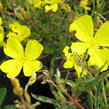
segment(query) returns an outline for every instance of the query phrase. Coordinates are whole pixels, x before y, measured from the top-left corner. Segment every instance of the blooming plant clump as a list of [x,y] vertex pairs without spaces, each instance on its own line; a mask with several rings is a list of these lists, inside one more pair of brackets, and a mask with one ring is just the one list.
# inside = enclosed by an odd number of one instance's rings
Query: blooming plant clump
[[[91,16],[87,15],[85,15],[81,17],[75,21],[70,25],[69,30],[71,32],[75,30],[76,32],[75,36],[81,41],[76,42],[72,42],[71,49],[72,53],[68,53],[68,49],[67,51],[64,51],[67,59],[66,63],[64,65],[65,68],[68,68],[73,66],[75,62],[76,61],[72,61],[74,57],[74,53],[76,53],[83,56],[87,49],[87,52],[90,57],[88,61],[88,63],[91,67],[91,65],[95,65],[99,67],[103,66],[105,64],[104,68],[102,69],[105,70],[108,68],[109,64],[109,49],[106,47],[109,47],[109,38],[107,34],[109,34],[109,32],[107,28],[108,28],[109,22],[109,21],[105,22],[100,28],[95,35],[94,37],[93,35],[94,33],[93,28],[93,24]],[[78,73],[78,69],[77,71],[79,77],[80,75],[80,70]],[[77,69],[77,68],[76,66],[75,69]],[[87,20],[88,22],[88,23],[86,22]]]
[[59,6],[61,6],[61,8],[68,12],[72,11],[71,10],[69,5],[64,3],[64,1],[62,0],[29,0],[27,1],[32,1],[34,5],[35,8],[40,8],[44,6],[45,8],[45,12],[53,11],[51,12],[57,12]]
[[103,0],[1,0],[0,3],[0,109],[53,109],[109,109],[109,10],[109,1]]

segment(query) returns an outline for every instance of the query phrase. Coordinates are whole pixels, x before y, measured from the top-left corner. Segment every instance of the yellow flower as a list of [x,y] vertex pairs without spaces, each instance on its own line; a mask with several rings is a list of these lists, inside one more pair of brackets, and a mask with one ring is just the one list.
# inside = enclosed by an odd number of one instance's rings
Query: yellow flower
[[61,0],[44,0],[44,3],[42,4],[49,4],[45,6],[45,10],[46,12],[51,11],[56,12],[58,9],[58,4],[60,4],[64,2]]
[[4,45],[4,41],[3,43],[4,39],[4,29],[1,25],[2,25],[2,18],[0,17],[0,47]]
[[[82,76],[83,76],[87,74],[87,72],[83,71],[83,73],[82,70],[83,70],[78,64],[76,58],[76,56],[73,51],[69,52],[70,51],[70,47],[66,46],[63,51],[66,57],[66,61],[63,66],[65,67],[63,68],[70,68],[74,67],[77,73],[78,78],[81,76]],[[81,74],[81,71],[82,73],[82,75]]]
[[10,23],[9,27],[12,31],[11,33],[10,31],[7,35],[7,37],[12,37],[16,38],[20,41],[24,40],[24,39],[30,35],[30,30],[27,26],[19,24],[18,22],[15,22],[11,24]]
[[2,71],[6,73],[8,78],[13,77],[14,77],[18,76],[22,68],[23,68],[24,75],[26,76],[30,76],[34,73],[32,72],[36,72],[39,71],[42,67],[42,65],[40,61],[36,60],[40,55],[43,49],[43,47],[38,41],[34,40],[29,40],[26,46],[25,51],[25,53],[22,46],[20,42],[21,41],[19,41],[15,38],[8,38],[7,42],[4,48],[4,53],[8,56],[12,58],[13,59],[10,59],[2,63],[0,67]]
[[51,10],[53,11],[51,12],[56,12],[58,8],[58,6],[55,2],[54,4],[49,5],[51,6],[47,5],[45,7],[45,11],[47,12]]
[[85,9],[88,10],[92,9],[89,7],[88,8],[89,0],[81,0],[80,4],[80,8],[81,7]]
[[[109,47],[109,36],[108,38],[109,32],[108,28],[109,26],[109,21],[105,22],[96,33],[94,37],[93,34],[94,34],[93,27],[93,22],[91,16],[87,15],[85,15],[79,18],[70,25],[69,31],[71,32],[75,30],[76,32],[75,36],[81,41],[79,42],[73,42],[71,48],[74,52],[78,53],[79,55],[84,54],[84,53],[88,48],[88,53],[90,57],[89,60],[89,65],[95,65],[99,67],[103,66],[106,62],[106,64],[103,70],[106,70],[108,68],[109,62],[109,49],[105,47]],[[102,48],[102,49],[99,48],[103,47]]]
[[[32,1],[34,5],[35,8],[40,8],[41,6],[45,6],[45,10],[46,12],[50,11],[55,12],[58,10],[58,5],[63,3],[63,1],[61,0],[29,0],[27,1]],[[67,10],[66,8],[65,5],[64,7],[67,11],[68,9],[68,8],[67,6]]]

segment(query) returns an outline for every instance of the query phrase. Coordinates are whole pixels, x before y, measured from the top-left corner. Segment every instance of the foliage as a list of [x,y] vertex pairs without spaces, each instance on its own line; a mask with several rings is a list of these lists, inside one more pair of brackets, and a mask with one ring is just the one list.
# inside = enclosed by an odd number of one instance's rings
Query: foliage
[[[109,2],[105,0],[0,0],[0,42],[1,52],[5,54],[0,58],[4,58],[0,62],[0,77],[8,78],[11,82],[13,89],[12,93],[16,96],[16,100],[13,100],[14,104],[6,105],[3,102],[7,93],[8,89],[4,88],[0,88],[0,103],[1,109],[16,109],[14,108],[23,109],[33,109],[37,108],[42,103],[48,103],[53,104],[55,109],[104,109],[109,108],[109,57],[109,29],[108,31],[109,23],[108,18],[109,8],[108,6]],[[37,84],[38,81],[41,81],[41,84],[49,84],[50,90],[54,97],[50,98],[42,95],[32,94],[29,90],[33,84]],[[24,87],[21,83],[23,81],[17,78],[28,76],[28,81]],[[31,101],[36,98],[36,103]]]
[[0,88],[0,109],[15,109],[15,106],[13,105],[9,105],[3,106],[3,102],[7,93],[7,89],[5,88]]
[[6,95],[7,91],[7,89],[5,88],[0,88],[0,106],[1,106]]

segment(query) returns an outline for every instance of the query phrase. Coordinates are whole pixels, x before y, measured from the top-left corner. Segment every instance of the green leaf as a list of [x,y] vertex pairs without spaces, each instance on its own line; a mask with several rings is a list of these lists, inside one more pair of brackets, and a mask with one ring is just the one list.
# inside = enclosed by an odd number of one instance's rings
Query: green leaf
[[98,83],[103,80],[106,79],[109,72],[109,71],[104,71],[106,72],[101,72],[100,75],[96,76],[97,77],[93,79],[88,81],[85,85],[84,83],[84,88],[91,88]]
[[32,94],[32,97],[37,100],[43,102],[52,104],[57,105],[59,105],[58,101],[55,100],[44,96],[40,96]]
[[2,104],[7,92],[7,89],[5,88],[0,88],[0,105],[2,105]]
[[94,80],[91,80],[84,85],[85,89],[87,89],[92,87],[99,81],[96,79],[92,79]]
[[65,80],[65,83],[71,87],[73,89],[75,87],[75,83],[71,80]]
[[24,93],[24,96],[26,100],[29,104],[31,104],[31,100],[30,96],[26,90]]
[[58,99],[64,102],[66,102],[66,98],[64,96],[61,91],[57,90],[59,91],[52,90],[52,92],[56,99]]
[[95,108],[98,109],[99,107],[99,94],[101,86],[101,82],[100,81],[96,89],[95,96]]
[[55,109],[79,109],[73,105],[69,104],[60,104],[60,106]]
[[73,105],[64,103],[60,103],[60,102],[50,98],[43,96],[39,96],[32,94],[32,97],[36,99],[37,100],[48,103],[53,104],[56,106],[56,109],[79,109]]
[[57,68],[57,71],[55,75],[57,85],[58,83],[59,85],[60,78],[61,80],[61,75],[59,70]]
[[2,109],[16,109],[14,105],[8,105],[4,106],[4,108]]
[[102,86],[102,92],[105,105],[108,106],[108,102],[106,92],[104,83],[103,80],[101,84]]

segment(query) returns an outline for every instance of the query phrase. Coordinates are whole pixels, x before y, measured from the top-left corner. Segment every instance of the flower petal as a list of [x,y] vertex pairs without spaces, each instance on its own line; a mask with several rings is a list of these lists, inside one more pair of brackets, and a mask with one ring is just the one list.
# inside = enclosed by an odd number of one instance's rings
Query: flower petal
[[3,46],[4,42],[3,43],[4,39],[4,30],[2,26],[0,26],[0,47]]
[[86,73],[88,72],[84,71],[82,72],[83,69],[78,65],[75,63],[74,67],[76,71],[78,78],[83,77],[88,74]]
[[17,36],[20,41],[22,41],[22,40],[30,35],[30,30],[27,26],[23,25],[20,27],[20,31],[18,32],[18,36]]
[[53,3],[55,4],[47,5],[45,7],[46,12],[50,11],[51,10],[54,12],[56,12],[58,8],[58,4],[57,3]]
[[70,58],[72,55],[73,54],[68,51],[70,51],[70,47],[68,46],[67,46],[63,49],[64,55],[65,53],[66,58]]
[[63,66],[65,68],[72,68],[74,64],[74,60],[73,53],[71,53],[69,52],[70,48],[69,46],[66,46],[63,51],[66,57],[66,60]]
[[0,25],[2,25],[3,21],[2,23],[2,18],[0,16]]
[[11,37],[16,38],[18,38],[18,34],[17,34],[13,32],[9,32],[6,36],[6,37],[11,38]]
[[16,38],[20,41],[22,41],[22,40],[30,35],[30,30],[27,26],[23,25],[19,25],[21,24],[19,22],[15,22],[9,25],[10,29],[11,27],[12,32],[9,32],[7,35],[7,37],[12,37]]
[[75,52],[80,55],[83,54],[84,54],[84,53],[88,47],[89,46],[85,43],[79,42],[73,42],[71,46],[72,53],[73,52]]
[[92,40],[93,36],[93,22],[91,16],[87,15],[85,15],[79,18],[70,25],[69,31],[72,32],[72,31],[76,31],[76,35],[77,39],[82,40],[80,41],[86,42]]
[[74,57],[72,56],[67,59],[66,60],[63,66],[65,68],[72,68],[74,65]]
[[16,22],[9,24],[9,28],[14,32],[19,32],[19,30],[21,26],[19,22]]
[[38,41],[34,40],[29,40],[26,46],[25,55],[26,58],[30,60],[34,60],[39,57],[43,49],[43,47]]
[[64,1],[60,0],[44,0],[46,4],[50,4],[57,3],[62,3]]
[[108,46],[109,48],[109,21],[108,21],[104,23],[100,28],[95,35],[94,40],[98,45],[103,46]]
[[41,6],[41,0],[33,0],[34,6],[36,8],[40,8]]
[[1,70],[5,73],[7,73],[7,76],[10,77],[14,77],[18,76],[22,68],[23,64],[21,61],[15,59],[11,59],[9,60],[8,60],[2,63],[0,67]]
[[[105,64],[105,66],[104,66],[104,70],[106,70],[108,67],[109,66],[109,49],[105,48],[104,49],[96,49],[96,48],[92,48],[88,50],[88,53],[90,55],[90,58],[89,58],[89,65],[96,65],[96,66],[101,67]],[[105,63],[106,63],[106,64]]]
[[24,54],[23,48],[20,42],[15,38],[9,38],[8,37],[7,42],[4,48],[4,51],[6,55],[12,58],[14,58],[18,59],[23,57],[24,55]]
[[42,65],[40,61],[35,60],[33,61],[25,61],[23,68],[24,75],[26,76],[30,76],[35,72],[39,71],[42,67]]

